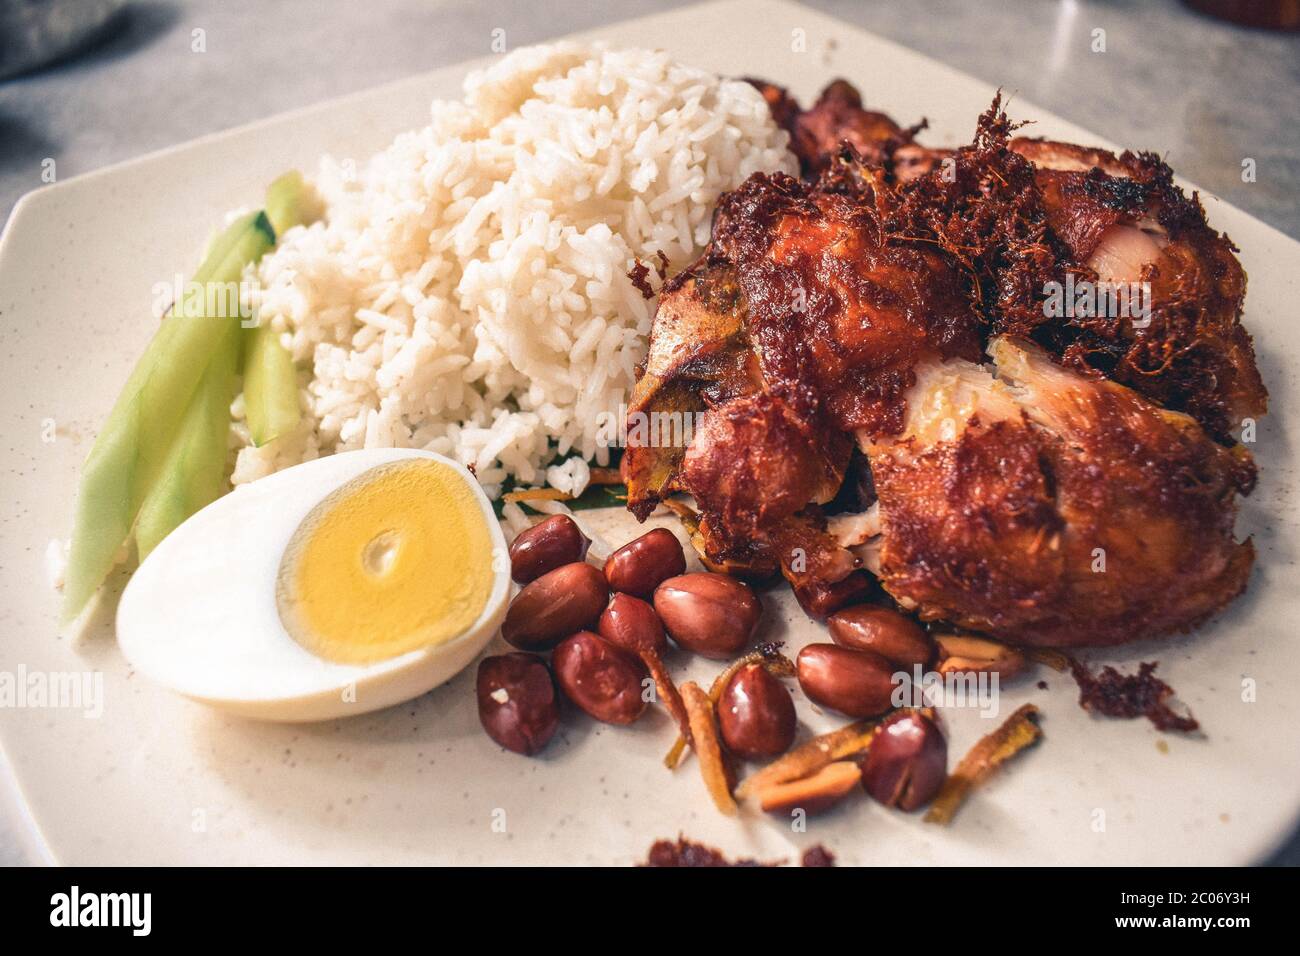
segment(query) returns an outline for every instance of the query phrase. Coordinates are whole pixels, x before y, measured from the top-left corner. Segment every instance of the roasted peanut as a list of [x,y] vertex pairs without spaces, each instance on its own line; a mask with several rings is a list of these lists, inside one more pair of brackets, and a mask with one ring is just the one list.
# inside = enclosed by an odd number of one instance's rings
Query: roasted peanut
[[717,705],[719,727],[723,741],[731,752],[745,759],[755,760],[777,756],[785,752],[793,742],[796,730],[796,713],[790,693],[760,662],[743,666],[733,674],[724,687]]
[[668,578],[654,591],[654,607],[674,641],[688,650],[709,658],[728,659],[743,649],[753,637],[761,612],[761,605],[751,589],[743,583],[725,575],[701,572]]
[[484,658],[479,665],[476,678],[476,693],[480,722],[491,739],[507,749],[526,756],[536,754],[546,746],[557,728],[559,720],[558,700],[554,684],[544,661],[539,657],[519,652]]
[[1026,657],[1019,650],[989,639],[962,635],[943,634],[934,636],[934,640],[938,648],[938,669],[939,674],[997,672],[1001,679],[1008,679],[1021,673],[1026,668]]
[[833,762],[810,776],[785,783],[773,784],[759,790],[758,795],[761,808],[766,812],[788,813],[800,808],[810,816],[825,811],[849,794],[858,784],[861,778],[861,770],[855,762],[846,760]]
[[685,557],[681,544],[672,532],[663,528],[656,528],[611,553],[605,564],[604,571],[612,589],[646,599],[650,598],[659,584],[666,579],[685,572]]
[[828,627],[832,640],[841,647],[875,652],[893,664],[904,667],[927,663],[933,655],[933,648],[921,627],[913,620],[891,609],[875,605],[863,604],[841,610],[829,618]]
[[882,657],[871,651],[849,649],[826,643],[816,643],[805,646],[798,655],[796,663],[798,681],[807,696],[817,704],[856,718],[875,716],[890,710],[893,687],[893,667]]
[[689,736],[688,720],[683,701],[662,658],[668,646],[662,623],[649,603],[631,595],[620,592],[614,594],[609,605],[601,616],[598,628],[600,635],[614,645],[638,656],[649,671],[654,681],[659,698],[676,723],[684,736]]
[[509,549],[512,579],[521,584],[526,584],[563,565],[584,561],[591,542],[569,515],[553,515],[517,535]]
[[892,715],[881,725],[869,748],[860,760],[863,788],[875,799],[885,805],[912,812],[929,803],[939,791],[946,777],[947,745],[944,736],[935,722],[920,713],[906,712]]
[[635,721],[647,707],[647,701],[643,693],[643,682],[648,676],[645,667],[637,657],[617,647],[590,631],[580,631],[565,639],[555,648],[552,661],[557,683],[570,700],[593,718],[611,724],[629,724]]
[[585,563],[578,562],[556,568],[526,585],[511,603],[502,627],[502,635],[508,643],[525,650],[539,650],[549,648],[567,635],[594,623],[604,608],[608,597],[608,589],[605,579],[599,570]]
[[651,653],[659,657],[667,651],[667,640],[662,623],[651,605],[642,599],[621,592],[614,594],[599,621],[599,632],[602,637],[619,647],[640,656]]

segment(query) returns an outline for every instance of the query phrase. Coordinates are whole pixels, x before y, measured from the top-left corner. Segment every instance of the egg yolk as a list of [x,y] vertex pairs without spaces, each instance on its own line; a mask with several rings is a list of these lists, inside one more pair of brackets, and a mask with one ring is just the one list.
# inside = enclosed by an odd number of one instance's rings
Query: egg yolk
[[474,492],[457,470],[431,459],[408,459],[373,468],[332,492],[310,512],[293,535],[282,559],[277,584],[277,607],[286,629],[304,648],[327,660],[346,663],[365,663],[392,657],[415,649],[440,645],[466,632],[483,612],[493,584],[491,536]]

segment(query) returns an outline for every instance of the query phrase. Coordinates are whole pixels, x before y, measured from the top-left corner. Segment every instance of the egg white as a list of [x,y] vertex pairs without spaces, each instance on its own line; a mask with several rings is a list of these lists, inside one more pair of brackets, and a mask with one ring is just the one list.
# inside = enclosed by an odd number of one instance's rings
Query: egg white
[[[132,577],[119,604],[116,621],[117,641],[126,659],[142,675],[188,697],[226,711],[253,718],[297,722],[324,720],[376,710],[416,697],[449,680],[475,658],[499,628],[505,613],[510,584],[507,544],[487,498],[472,475],[458,463],[430,452],[404,449],[377,449],[336,454],[302,464],[240,487],[201,510],[172,532],[146,559]],[[277,571],[290,538],[311,509],[332,491],[377,465],[408,458],[432,458],[455,469],[473,490],[491,534],[493,584],[483,612],[465,633],[443,644],[364,665],[333,663],[310,653],[292,638],[280,621],[276,603]]]

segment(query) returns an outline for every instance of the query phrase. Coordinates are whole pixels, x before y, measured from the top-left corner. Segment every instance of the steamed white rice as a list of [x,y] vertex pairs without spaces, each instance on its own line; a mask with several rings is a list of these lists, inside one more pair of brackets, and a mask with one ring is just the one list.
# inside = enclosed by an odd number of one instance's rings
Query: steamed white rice
[[661,251],[676,271],[694,259],[708,240],[713,203],[755,171],[795,170],[795,163],[762,98],[752,87],[676,63],[664,53],[566,44],[520,49],[466,80],[464,102],[434,102],[431,126],[407,133],[355,172],[346,161],[326,159],[315,184],[328,206],[325,221],[289,231],[260,267],[260,315],[277,329],[302,370],[304,420],[298,431],[258,449],[247,445],[246,429],[235,423],[242,444],[232,480],[243,483],[304,460],[341,450],[391,446],[430,448],[472,466],[491,494],[508,477],[579,494],[590,476],[585,460],[608,463],[608,449],[597,446],[601,412],[616,414],[628,396],[655,309],[626,276],[637,260],[650,265]]

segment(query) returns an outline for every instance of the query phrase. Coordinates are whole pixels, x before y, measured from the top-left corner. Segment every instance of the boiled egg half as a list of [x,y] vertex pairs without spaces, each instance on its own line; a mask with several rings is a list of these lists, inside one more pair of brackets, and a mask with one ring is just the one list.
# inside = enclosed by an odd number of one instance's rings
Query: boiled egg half
[[341,453],[302,464],[240,487],[192,516],[156,547],[131,578],[118,607],[116,627],[121,652],[139,673],[189,697],[244,716],[285,721],[312,721],[364,713],[416,697],[450,679],[474,659],[498,629],[505,612],[510,585],[507,546],[489,502],[474,477],[458,463],[427,451],[387,449]]

